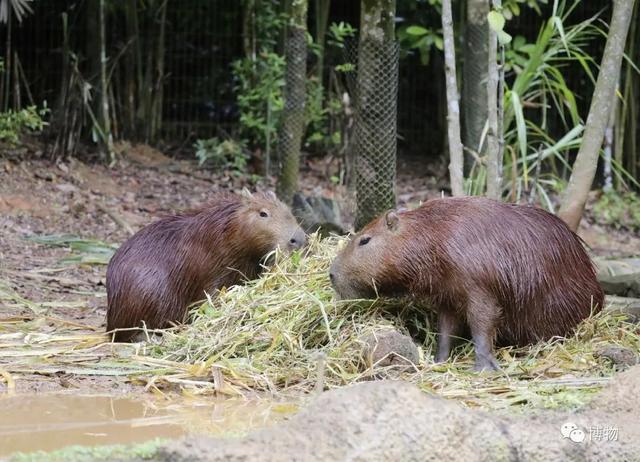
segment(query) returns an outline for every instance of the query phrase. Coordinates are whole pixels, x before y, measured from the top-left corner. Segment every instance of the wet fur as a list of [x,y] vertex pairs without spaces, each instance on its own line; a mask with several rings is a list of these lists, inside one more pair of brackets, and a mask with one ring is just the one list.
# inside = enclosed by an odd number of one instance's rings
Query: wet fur
[[[360,273],[348,248],[336,261],[333,271],[340,273],[336,278],[349,274],[352,280],[346,283],[357,292],[371,291],[371,281],[375,281],[379,293],[389,295],[410,295],[429,299],[439,310],[439,330],[458,336],[467,325],[475,339],[484,336],[503,344],[520,346],[557,336],[566,336],[581,321],[602,307],[604,296],[591,261],[579,237],[554,215],[539,208],[502,203],[483,198],[469,198],[433,199],[418,209],[398,214],[399,224],[393,236],[387,236],[378,262],[367,264],[369,270]],[[382,217],[367,225],[359,235],[371,235],[374,240],[386,226]],[[448,355],[449,345],[443,345],[438,360],[444,360]]]
[[[261,235],[246,223],[249,210],[242,197],[230,194],[218,194],[211,202],[199,208],[163,218],[142,229],[120,247],[111,260],[107,270],[106,283],[108,303],[107,329],[140,327],[143,321],[148,328],[165,328],[176,322],[184,322],[188,305],[205,297],[205,291],[212,293],[217,289],[238,283],[245,279],[255,278],[259,274],[261,259],[277,246],[273,236]],[[273,208],[286,206],[265,196],[255,198],[260,205]],[[291,215],[292,224],[286,225],[280,233],[296,232],[304,234]],[[126,341],[133,335],[128,332],[116,332],[115,340]]]

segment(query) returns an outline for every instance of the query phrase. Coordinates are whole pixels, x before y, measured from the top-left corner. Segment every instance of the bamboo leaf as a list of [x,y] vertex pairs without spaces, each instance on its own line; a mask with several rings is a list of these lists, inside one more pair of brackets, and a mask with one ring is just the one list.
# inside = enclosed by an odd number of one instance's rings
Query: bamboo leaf
[[527,133],[525,120],[522,106],[519,95],[512,91],[511,94],[511,101],[513,106],[516,122],[517,134],[518,142],[520,153],[524,156],[526,156],[527,148]]
[[553,22],[560,35],[561,40],[563,44],[568,55],[570,55],[570,53],[568,43],[566,38],[564,29],[561,18],[557,17],[559,16],[554,16],[553,18]]

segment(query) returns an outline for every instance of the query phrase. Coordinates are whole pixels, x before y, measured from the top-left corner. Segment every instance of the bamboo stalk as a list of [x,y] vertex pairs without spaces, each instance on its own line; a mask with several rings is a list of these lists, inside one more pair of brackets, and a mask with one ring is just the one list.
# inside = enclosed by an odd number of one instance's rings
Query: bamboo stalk
[[445,72],[446,78],[448,137],[450,159],[449,168],[452,195],[456,196],[460,196],[464,195],[463,175],[463,148],[461,139],[460,118],[460,107],[457,82],[455,55],[455,46],[451,0],[443,0],[442,5],[442,21],[444,41]]
[[[489,26],[488,76],[487,82],[488,130],[486,138],[487,146],[487,197],[495,199],[500,199],[501,195],[501,174],[500,176],[501,165],[499,139],[498,91],[499,83],[499,73],[497,59],[497,33]],[[497,6],[494,0],[494,8]]]

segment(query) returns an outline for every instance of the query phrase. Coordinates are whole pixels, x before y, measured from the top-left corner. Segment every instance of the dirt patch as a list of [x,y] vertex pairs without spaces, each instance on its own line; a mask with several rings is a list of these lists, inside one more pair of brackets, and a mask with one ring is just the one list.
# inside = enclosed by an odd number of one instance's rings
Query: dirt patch
[[[640,408],[637,398],[640,392],[640,365],[622,374],[589,405],[578,412],[567,414],[552,412],[515,419],[464,408],[456,403],[428,395],[407,383],[387,381],[361,384],[327,392],[288,422],[270,429],[253,433],[243,439],[233,440],[193,437],[161,447],[155,460],[172,461],[194,461],[299,460],[405,461],[446,460],[482,461],[487,460],[640,460],[640,422],[636,419]],[[600,433],[593,429],[615,429]]]

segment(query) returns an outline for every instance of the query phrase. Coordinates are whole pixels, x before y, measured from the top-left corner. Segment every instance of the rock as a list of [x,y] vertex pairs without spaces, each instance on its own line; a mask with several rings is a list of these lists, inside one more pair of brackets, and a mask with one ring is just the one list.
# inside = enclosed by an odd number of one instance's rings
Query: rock
[[597,268],[598,277],[603,276],[613,276],[623,274],[640,273],[640,257],[618,258],[611,258],[595,257],[594,262]]
[[615,295],[625,297],[640,297],[640,272],[633,272],[635,273],[619,274],[615,275],[601,274],[598,275],[598,279],[602,287],[606,294]]
[[329,233],[346,234],[346,227],[342,220],[340,208],[338,204],[335,200],[329,198],[313,196],[307,198],[301,194],[296,193],[293,198],[292,211],[294,215],[299,221],[301,225],[307,232],[311,233],[319,230],[322,235],[328,235]]
[[[244,438],[230,439],[203,437],[190,437],[161,446],[154,459],[162,461],[277,461],[288,460],[311,461],[345,460],[356,461],[430,461],[453,460],[476,461],[560,460],[594,460],[603,461],[640,460],[640,420],[636,418],[640,408],[640,366],[635,366],[619,376],[584,409],[564,413],[548,411],[531,416],[504,416],[462,407],[459,403],[432,396],[407,383],[396,381],[365,382],[323,393],[305,409],[282,424],[251,433]],[[592,428],[617,428],[616,438],[597,438]]]
[[387,329],[378,331],[366,336],[363,340],[365,344],[364,355],[368,367],[409,366],[419,363],[419,350],[413,341],[410,337],[392,329]]
[[613,345],[605,346],[600,348],[593,353],[596,358],[602,358],[610,360],[614,365],[619,366],[623,369],[625,369],[629,367],[640,363],[640,358],[638,354],[630,349]]

